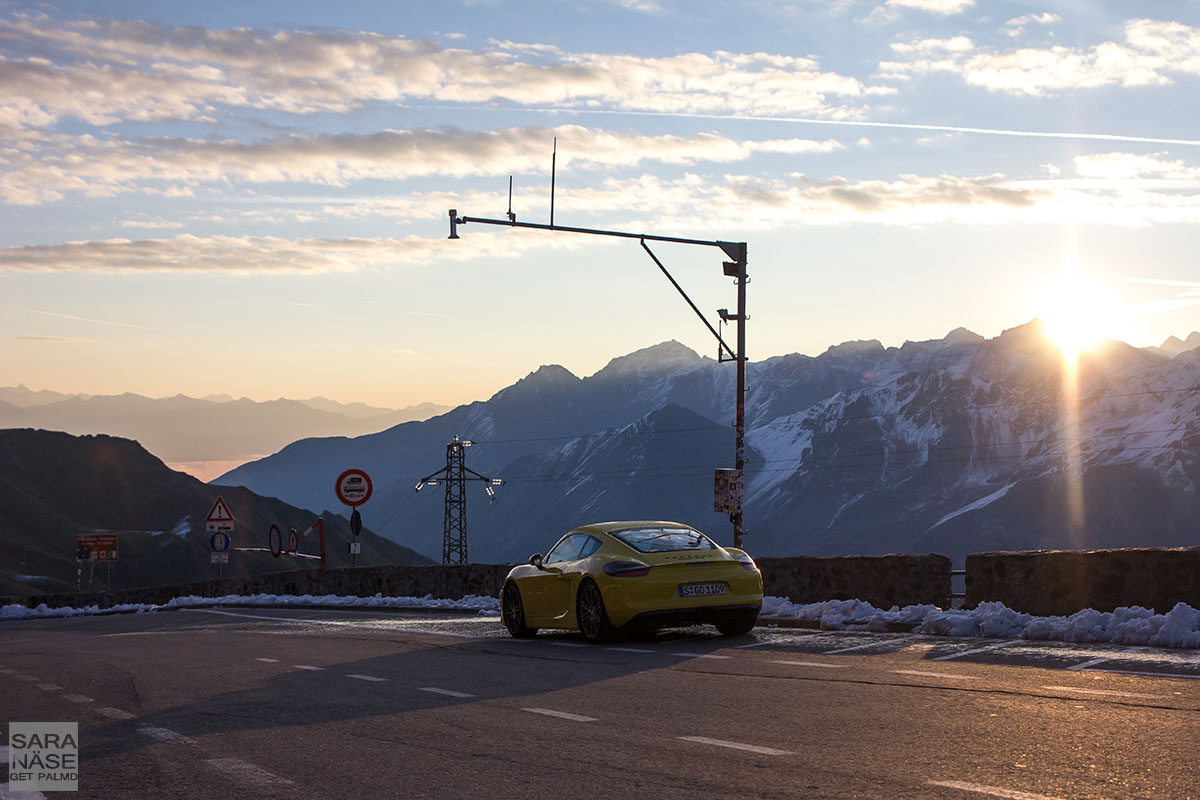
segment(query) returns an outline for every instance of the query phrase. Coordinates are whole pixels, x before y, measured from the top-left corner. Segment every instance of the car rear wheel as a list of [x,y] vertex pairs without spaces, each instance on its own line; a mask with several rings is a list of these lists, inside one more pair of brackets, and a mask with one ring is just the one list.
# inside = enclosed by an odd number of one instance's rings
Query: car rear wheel
[[534,636],[537,632],[537,628],[531,628],[526,625],[523,605],[519,589],[515,583],[510,581],[506,584],[502,593],[501,606],[503,620],[506,627],[511,636],[519,638],[526,638]]
[[580,588],[577,604],[577,618],[580,630],[586,640],[593,643],[605,641],[611,637],[614,630],[608,618],[601,593],[598,586],[588,579]]
[[729,636],[736,635],[743,635],[751,631],[755,626],[757,619],[757,613],[753,614],[721,621],[715,623],[716,627],[721,634]]

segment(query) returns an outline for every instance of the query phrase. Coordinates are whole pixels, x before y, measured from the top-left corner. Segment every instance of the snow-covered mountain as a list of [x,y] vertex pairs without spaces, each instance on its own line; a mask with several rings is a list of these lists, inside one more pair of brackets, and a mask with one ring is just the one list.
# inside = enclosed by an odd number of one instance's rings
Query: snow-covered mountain
[[[843,343],[816,357],[791,354],[748,365],[747,548],[758,554],[938,551],[959,559],[968,552],[1004,548],[1195,544],[1199,516],[1200,350],[1176,339],[1145,350],[1110,341],[1082,358],[1074,380],[1036,321],[987,340],[961,328],[941,339],[888,348],[873,340]],[[440,553],[443,509],[438,488],[414,496],[414,482],[445,464],[445,445],[454,434],[473,441],[466,463],[478,472],[508,480],[498,504],[488,506],[481,491],[469,491],[469,552],[474,561],[521,559],[548,546],[569,526],[602,519],[664,517],[692,523],[727,541],[730,525],[711,505],[712,469],[732,466],[734,370],[670,341],[615,359],[595,375],[581,379],[560,366],[544,366],[491,398],[421,422],[410,422],[367,437],[299,440],[274,456],[242,466],[219,479],[313,509],[328,506],[337,474],[351,466],[371,473],[377,494],[362,511],[372,527],[427,555]]]

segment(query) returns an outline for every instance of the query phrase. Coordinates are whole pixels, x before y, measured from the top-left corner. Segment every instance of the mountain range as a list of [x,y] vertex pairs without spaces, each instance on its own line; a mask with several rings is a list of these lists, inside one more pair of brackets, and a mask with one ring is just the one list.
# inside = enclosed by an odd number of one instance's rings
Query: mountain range
[[[204,517],[220,495],[235,517],[233,546],[266,547],[269,525],[303,531],[314,522],[314,513],[243,489],[214,487],[169,468],[134,441],[102,435],[78,437],[58,432],[20,429],[0,431],[0,595],[24,596],[38,593],[73,591],[76,585],[75,534],[116,533],[119,539],[117,563],[84,568],[82,581],[100,589],[110,580],[112,588],[180,583],[217,577],[218,568],[212,564]],[[421,564],[429,560],[364,528],[360,564]],[[312,567],[316,562],[274,557],[268,553],[231,553],[225,575],[245,575]],[[328,568],[351,565],[349,521],[343,516],[324,511]],[[302,544],[300,552],[317,553],[315,539]]]
[[109,395],[68,395],[44,390],[36,392],[21,386],[0,388],[0,428],[38,428],[78,434],[107,434],[134,439],[173,466],[207,480],[244,461],[271,453],[298,438],[315,435],[356,435],[383,430],[402,422],[423,419],[447,411],[448,407],[427,403],[398,410],[368,406],[362,403],[342,404],[318,396],[304,401],[284,399],[262,402],[216,394],[200,399],[180,395],[164,398],[150,398],[135,394]]
[[[1200,513],[1200,333],[1150,349],[1108,341],[1085,353],[1073,370],[1036,320],[988,340],[960,327],[941,339],[887,347],[873,340],[842,343],[815,357],[793,354],[750,363],[747,401],[746,548],[758,555],[941,552],[960,562],[967,553],[993,549],[1195,544]],[[712,508],[713,468],[733,466],[734,365],[716,363],[673,341],[617,358],[591,377],[579,378],[559,365],[544,366],[485,401],[465,405],[429,419],[354,438],[307,438],[219,477],[214,483],[244,486],[310,509],[329,504],[332,479],[345,467],[365,468],[375,480],[375,496],[362,512],[381,533],[426,554],[440,553],[443,511],[439,486],[414,493],[415,481],[443,466],[452,435],[468,439],[467,466],[507,482],[489,506],[480,487],[468,486],[469,553],[473,561],[518,560],[544,550],[572,525],[607,519],[666,518],[693,524],[729,542],[729,522]]]

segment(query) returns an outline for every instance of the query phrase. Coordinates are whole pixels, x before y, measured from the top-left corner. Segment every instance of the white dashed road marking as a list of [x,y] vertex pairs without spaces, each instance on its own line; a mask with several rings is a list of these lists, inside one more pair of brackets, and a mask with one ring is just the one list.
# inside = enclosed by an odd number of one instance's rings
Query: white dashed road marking
[[1164,672],[1143,671],[1110,669],[1087,669],[1088,672],[1097,672],[1134,675],[1159,678],[1171,678],[1200,679],[1200,675],[1196,674],[1170,673]]
[[779,664],[810,667],[825,668],[845,668],[849,666],[848,664],[836,664],[805,661],[783,660],[777,660],[769,662]]
[[914,635],[873,641],[862,644],[844,648],[827,651],[823,654],[838,654],[870,648],[883,646],[917,638],[917,636]]
[[962,790],[968,792],[983,794],[1008,800],[1059,800],[1061,799],[1045,795],[1031,793],[999,787],[989,786],[957,781],[928,781],[929,785]]
[[654,650],[628,647],[608,647],[607,650],[617,652],[640,653],[651,653],[655,652]]
[[953,679],[972,680],[977,679],[977,676],[964,675],[911,670],[893,670],[895,674],[929,677]]
[[670,654],[674,656],[686,658],[696,658],[719,659],[727,660],[733,658],[730,656],[711,654],[694,653],[684,652],[676,652]]
[[61,691],[62,687],[52,683],[43,683],[38,685],[37,689],[38,688],[45,691]]
[[998,643],[933,658],[932,661],[946,661],[980,653],[992,651],[1019,643],[1020,640],[1007,640]]
[[548,642],[546,643],[552,646],[565,647],[579,648],[589,646],[583,643],[569,642]]
[[172,742],[189,744],[195,742],[192,739],[169,729],[151,726],[144,726],[137,729],[142,734],[161,742]]
[[120,709],[113,707],[100,707],[92,709],[97,713],[114,720],[125,720],[134,718],[135,715]]
[[1066,668],[1073,671],[1086,669],[1104,662],[1112,660],[1118,656],[1105,656],[1103,657],[1095,658]]
[[280,663],[279,659],[270,658],[264,657],[259,657],[254,659],[261,662],[270,663]]
[[92,698],[78,694],[66,694],[62,696],[62,698],[71,702],[82,704],[95,702]]
[[791,752],[782,750],[754,745],[696,736],[680,736],[679,739],[687,741],[752,752],[765,755],[787,755]]
[[259,767],[239,759],[228,758],[226,759],[209,759],[204,762],[209,766],[229,778],[239,782],[257,786],[282,785],[291,785],[292,782],[267,771]]
[[384,682],[388,679],[380,677],[361,674],[348,674],[346,677],[352,678],[365,681],[376,682]]
[[309,671],[322,671],[326,668],[316,666],[308,665],[295,665],[296,670],[297,669]]
[[596,718],[548,709],[540,708],[523,708],[522,710],[527,712],[578,722],[590,722],[597,721]]
[[1148,699],[1169,699],[1164,695],[1125,692],[1108,690],[1081,688],[1065,686],[1047,685],[1041,688],[1052,690],[1063,691],[1103,696],[1126,697]]
[[467,693],[433,687],[422,687],[418,690],[457,698],[470,698],[475,697],[475,695]]

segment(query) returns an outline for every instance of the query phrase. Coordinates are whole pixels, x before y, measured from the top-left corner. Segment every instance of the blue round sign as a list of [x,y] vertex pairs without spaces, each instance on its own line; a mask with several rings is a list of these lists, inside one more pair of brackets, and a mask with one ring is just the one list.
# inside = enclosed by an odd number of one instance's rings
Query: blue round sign
[[210,547],[214,553],[223,553],[229,550],[231,542],[230,536],[224,532],[215,532],[210,538]]

